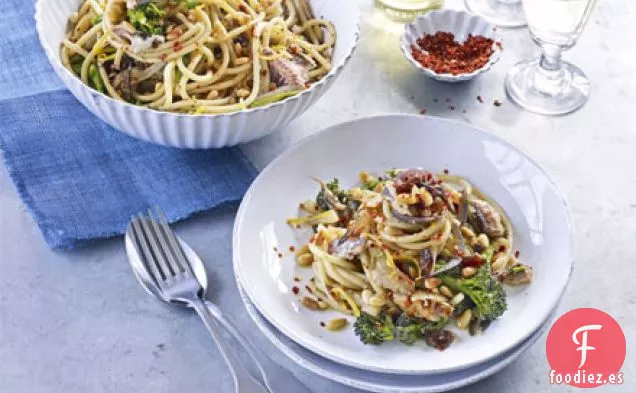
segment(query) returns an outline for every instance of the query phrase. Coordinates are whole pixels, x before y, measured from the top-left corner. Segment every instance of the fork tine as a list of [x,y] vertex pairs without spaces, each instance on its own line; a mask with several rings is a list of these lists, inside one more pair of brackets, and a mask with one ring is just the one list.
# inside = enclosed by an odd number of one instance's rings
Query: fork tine
[[157,235],[155,234],[151,225],[154,221],[151,215],[149,217],[145,217],[141,216],[140,221],[145,234],[149,241],[150,249],[154,253],[156,265],[163,277],[163,279],[167,279],[173,275],[173,273],[170,268],[169,268],[165,258],[165,254],[161,247],[158,243],[157,239]]
[[157,284],[161,283],[163,279],[162,275],[158,269],[158,266],[154,254],[150,251],[145,233],[141,225],[141,220],[137,217],[133,217],[131,221],[133,239],[140,250],[144,258],[143,259],[146,263],[147,268],[148,268],[153,279]]
[[194,276],[194,274],[182,248],[181,247],[174,234],[174,233],[168,224],[165,215],[161,209],[157,206],[157,212],[159,216],[159,222],[162,229],[166,237],[170,247],[170,253],[175,257],[178,264],[182,270]]
[[157,212],[160,218],[158,220],[153,218],[152,222],[154,230],[157,233],[162,250],[171,268],[175,275],[184,272],[188,272],[183,266],[183,265],[179,259],[176,255],[169,239],[171,231],[169,227],[163,225],[162,219],[162,215],[161,210],[157,207]]

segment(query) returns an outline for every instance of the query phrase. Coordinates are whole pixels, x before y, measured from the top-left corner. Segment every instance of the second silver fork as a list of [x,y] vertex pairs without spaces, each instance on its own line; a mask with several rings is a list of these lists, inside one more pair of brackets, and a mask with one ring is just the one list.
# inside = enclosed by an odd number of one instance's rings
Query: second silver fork
[[135,217],[131,222],[128,233],[137,247],[145,260],[146,278],[152,279],[161,292],[161,298],[171,302],[185,303],[193,308],[201,318],[218,347],[233,376],[236,393],[265,393],[270,392],[249,374],[228,347],[220,332],[218,325],[203,299],[204,289],[195,276],[176,238],[169,227],[163,214],[159,213],[159,224],[152,216],[151,211],[148,217]]

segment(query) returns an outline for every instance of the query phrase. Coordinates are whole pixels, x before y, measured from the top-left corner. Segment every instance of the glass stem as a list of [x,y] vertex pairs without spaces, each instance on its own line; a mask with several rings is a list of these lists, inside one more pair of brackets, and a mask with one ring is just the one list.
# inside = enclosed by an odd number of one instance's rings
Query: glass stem
[[538,67],[534,76],[534,87],[541,92],[551,95],[557,94],[563,90],[568,81],[567,81],[561,58],[562,50],[559,46],[551,44],[542,44],[542,55]]

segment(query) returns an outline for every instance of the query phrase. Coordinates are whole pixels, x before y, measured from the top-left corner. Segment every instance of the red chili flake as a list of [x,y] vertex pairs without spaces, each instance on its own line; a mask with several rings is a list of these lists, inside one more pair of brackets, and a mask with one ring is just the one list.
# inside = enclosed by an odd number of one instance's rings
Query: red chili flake
[[162,54],[161,56],[160,54],[160,59],[163,61],[165,61],[167,57],[167,54]]
[[503,50],[503,46],[501,42],[497,41],[496,43],[495,41],[495,45],[501,50]]
[[517,259],[519,257],[520,253],[520,252],[518,249],[517,251],[515,251],[514,255]]
[[444,174],[449,174],[449,170],[445,168],[443,171]]
[[278,253],[278,257],[281,258],[283,258],[283,254],[282,253]]
[[427,110],[424,108],[420,110],[420,114],[421,114],[423,115],[427,113]]
[[448,109],[453,110],[455,110],[455,106],[450,105],[449,104]]
[[289,245],[289,251],[291,252],[295,252],[296,249],[295,246],[291,245],[290,247]]
[[493,101],[493,105],[497,107],[501,106],[503,104],[500,100],[496,99]]
[[477,99],[480,103],[483,103],[484,102],[482,97],[479,95],[478,94]]
[[179,50],[183,49],[182,43],[179,41],[175,41],[175,43],[173,45],[173,50],[176,52],[181,51]]
[[320,324],[321,327],[325,327],[325,323],[321,321]]
[[504,252],[505,250],[505,246],[501,245],[498,250],[500,252]]
[[295,286],[293,288],[292,286],[292,291],[296,296],[299,293],[300,289],[296,286]]
[[267,71],[266,69],[262,69],[260,73],[261,73],[262,76],[266,76],[267,75]]
[[313,293],[313,289],[312,291],[311,287],[307,286],[305,286],[305,288],[310,294]]
[[473,267],[478,268],[482,266],[485,262],[485,259],[478,255],[470,255],[472,256],[467,256],[462,258],[461,266],[464,267]]
[[238,8],[239,8],[240,11],[247,13],[248,11],[247,7],[243,4],[240,4]]
[[453,75],[469,73],[483,67],[488,61],[493,52],[493,40],[489,38],[479,35],[469,35],[465,42],[461,44],[456,41],[454,35],[449,32],[438,32],[432,35],[428,34],[424,35],[416,40],[417,46],[412,45],[412,55],[421,65],[438,73],[448,73]]

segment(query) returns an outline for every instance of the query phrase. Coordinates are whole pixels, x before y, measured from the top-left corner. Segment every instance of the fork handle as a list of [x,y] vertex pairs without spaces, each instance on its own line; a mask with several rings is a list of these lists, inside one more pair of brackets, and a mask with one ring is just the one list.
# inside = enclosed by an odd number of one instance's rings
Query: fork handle
[[233,337],[242,347],[256,365],[260,372],[263,380],[271,393],[287,392],[300,393],[309,392],[308,388],[291,373],[290,371],[274,362],[255,347],[243,336],[229,319],[224,314],[218,306],[212,302],[206,301],[206,304],[215,318]]
[[222,356],[231,372],[234,381],[236,393],[271,393],[268,389],[258,382],[248,373],[239,360],[235,357],[222,336],[214,317],[207,306],[204,300],[200,299],[192,300],[191,305],[201,318],[210,334],[220,350]]

